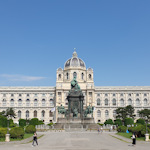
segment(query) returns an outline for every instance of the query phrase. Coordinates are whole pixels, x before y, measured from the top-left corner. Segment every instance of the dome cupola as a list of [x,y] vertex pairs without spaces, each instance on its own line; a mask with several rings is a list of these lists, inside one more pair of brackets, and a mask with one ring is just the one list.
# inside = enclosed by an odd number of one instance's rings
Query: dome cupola
[[65,69],[72,67],[77,67],[81,68],[86,69],[86,67],[84,61],[82,59],[78,58],[77,53],[78,52],[74,51],[72,57],[73,58],[68,59],[65,64],[65,66],[64,64]]

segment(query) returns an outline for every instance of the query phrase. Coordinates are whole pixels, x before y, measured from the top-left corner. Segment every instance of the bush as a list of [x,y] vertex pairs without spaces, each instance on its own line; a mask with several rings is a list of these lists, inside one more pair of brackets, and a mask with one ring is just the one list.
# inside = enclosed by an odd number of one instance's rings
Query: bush
[[146,125],[145,124],[145,120],[143,119],[139,119],[135,122],[138,124]]
[[125,122],[125,126],[134,124],[134,122],[132,118],[126,118],[124,124]]
[[118,119],[114,120],[114,125],[122,126],[122,122],[121,119]]
[[23,139],[24,135],[24,129],[21,127],[15,127],[11,129],[9,133],[10,133],[10,137],[13,138],[18,138]]
[[0,128],[0,138],[5,138],[5,136],[7,132],[7,128]]
[[38,125],[40,125],[44,124],[42,120],[39,120]]
[[110,124],[113,125],[113,123],[112,119],[109,119],[104,122],[105,126],[106,124]]
[[26,133],[32,133],[36,132],[36,130],[35,126],[31,125],[28,125],[25,130]]
[[46,125],[52,126],[54,124],[52,122]]
[[26,120],[24,119],[19,119],[19,126],[22,127],[26,126]]
[[11,128],[16,126],[16,123],[15,125],[12,119],[10,119],[9,122],[9,127]]
[[7,127],[7,118],[3,116],[0,116],[0,127]]
[[126,126],[119,126],[117,129],[118,132],[126,132],[127,128]]
[[34,118],[30,120],[29,125],[31,125],[35,126],[39,124],[39,122],[38,118]]

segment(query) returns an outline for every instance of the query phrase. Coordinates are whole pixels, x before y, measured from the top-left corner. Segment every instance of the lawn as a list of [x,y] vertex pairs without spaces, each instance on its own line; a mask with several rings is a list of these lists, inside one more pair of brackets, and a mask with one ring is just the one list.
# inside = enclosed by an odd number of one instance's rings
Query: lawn
[[[120,132],[115,134],[122,136],[126,138],[130,138],[131,140],[132,133],[126,133]],[[138,138],[138,137],[135,139],[144,141],[145,139],[145,137],[142,137]]]
[[[25,134],[23,139],[16,139],[10,138],[10,141],[20,141],[28,138],[33,136],[33,134]],[[5,140],[5,138],[0,138],[0,142],[4,142]]]

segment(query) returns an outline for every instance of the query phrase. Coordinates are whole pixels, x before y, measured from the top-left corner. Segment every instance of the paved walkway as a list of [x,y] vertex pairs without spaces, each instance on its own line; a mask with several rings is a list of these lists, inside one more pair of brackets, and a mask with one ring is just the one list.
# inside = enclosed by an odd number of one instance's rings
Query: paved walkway
[[38,140],[39,144],[39,146],[32,147],[31,143],[22,144],[20,143],[14,143],[4,144],[0,144],[0,149],[11,150],[33,150],[31,149],[38,150],[150,150],[150,142],[147,143],[143,141],[144,142],[138,142],[137,140],[137,144],[135,147],[131,146],[131,143],[126,143],[132,140],[128,139],[127,140],[129,141],[125,142],[111,136],[115,136],[115,133],[105,133],[99,134],[95,132],[46,132],[44,136]]

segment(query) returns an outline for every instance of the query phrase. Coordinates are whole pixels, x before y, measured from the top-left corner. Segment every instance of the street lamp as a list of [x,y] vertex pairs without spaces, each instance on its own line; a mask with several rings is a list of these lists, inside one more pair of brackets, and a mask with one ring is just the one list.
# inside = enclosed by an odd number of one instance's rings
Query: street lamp
[[149,135],[147,129],[148,118],[149,117],[145,116],[146,128],[145,141],[149,141]]

